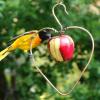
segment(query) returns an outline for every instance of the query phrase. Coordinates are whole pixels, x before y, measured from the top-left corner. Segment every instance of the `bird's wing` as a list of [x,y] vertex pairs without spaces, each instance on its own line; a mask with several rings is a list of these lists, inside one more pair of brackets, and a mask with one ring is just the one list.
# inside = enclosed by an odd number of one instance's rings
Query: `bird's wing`
[[8,43],[22,36],[29,34],[34,34],[38,32],[37,30],[31,30],[33,31],[29,31],[17,36],[8,41]]

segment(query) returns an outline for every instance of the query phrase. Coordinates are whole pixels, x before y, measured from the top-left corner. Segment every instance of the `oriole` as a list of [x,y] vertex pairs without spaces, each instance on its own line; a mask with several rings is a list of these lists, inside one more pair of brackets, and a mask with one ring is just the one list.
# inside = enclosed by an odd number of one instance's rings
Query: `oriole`
[[43,29],[39,31],[36,30],[36,31],[27,32],[27,34],[23,34],[22,36],[17,36],[19,37],[15,38],[15,41],[8,47],[2,51],[0,53],[0,61],[3,59],[14,50],[18,48],[24,51],[26,51],[30,50],[30,46],[32,42],[32,48],[34,48],[41,44],[42,42],[50,38],[51,36],[50,30],[51,31],[50,29]]

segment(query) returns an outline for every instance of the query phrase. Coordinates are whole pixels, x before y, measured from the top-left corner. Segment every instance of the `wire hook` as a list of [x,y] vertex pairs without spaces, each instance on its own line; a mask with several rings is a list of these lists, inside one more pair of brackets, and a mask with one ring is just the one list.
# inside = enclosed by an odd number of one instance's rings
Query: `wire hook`
[[57,17],[55,13],[55,8],[58,6],[62,6],[63,7],[66,14],[68,15],[68,14],[65,4],[63,4],[62,0],[61,2],[54,5],[52,9],[52,13],[55,19],[59,25],[61,29],[61,32],[63,30],[63,26]]

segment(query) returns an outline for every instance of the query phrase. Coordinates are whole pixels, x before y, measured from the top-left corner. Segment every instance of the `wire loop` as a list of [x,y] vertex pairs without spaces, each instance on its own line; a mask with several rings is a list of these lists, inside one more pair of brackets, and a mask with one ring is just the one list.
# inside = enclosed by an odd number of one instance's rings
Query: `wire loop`
[[70,26],[63,29],[67,30],[65,29],[69,30],[70,29],[79,29],[84,31],[90,36],[92,43],[92,48],[90,57],[86,65],[81,73],[81,74],[76,82],[73,86],[68,92],[64,93],[62,92],[53,85],[52,83],[44,74],[40,69],[40,68],[35,65],[35,63],[34,59],[32,55],[33,55],[32,50],[32,46],[31,44],[30,50],[31,58],[34,64],[34,66],[38,71],[45,79],[48,83],[50,85],[61,95],[65,96],[70,94],[79,82],[79,81],[87,68],[91,61],[93,55],[94,49],[94,41],[93,37],[90,32],[86,29],[82,27],[76,26]]

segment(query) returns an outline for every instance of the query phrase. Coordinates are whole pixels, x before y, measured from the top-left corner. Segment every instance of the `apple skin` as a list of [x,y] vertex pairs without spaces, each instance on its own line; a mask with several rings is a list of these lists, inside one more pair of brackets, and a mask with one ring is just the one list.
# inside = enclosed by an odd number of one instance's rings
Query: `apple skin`
[[74,42],[72,38],[68,35],[62,35],[58,36],[55,36],[50,39],[48,43],[48,48],[50,52],[50,53],[55,60],[58,61],[68,61],[72,59],[73,58],[74,50]]

